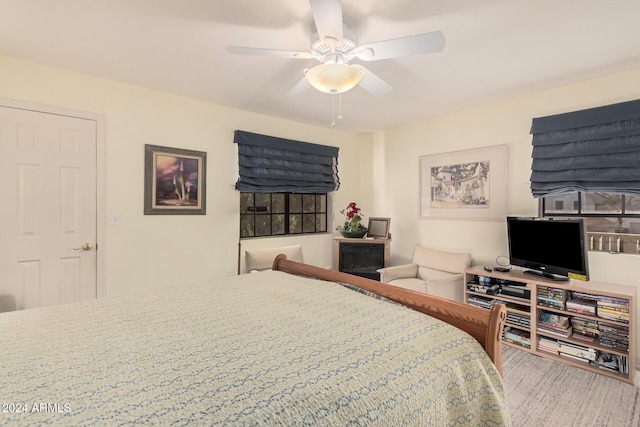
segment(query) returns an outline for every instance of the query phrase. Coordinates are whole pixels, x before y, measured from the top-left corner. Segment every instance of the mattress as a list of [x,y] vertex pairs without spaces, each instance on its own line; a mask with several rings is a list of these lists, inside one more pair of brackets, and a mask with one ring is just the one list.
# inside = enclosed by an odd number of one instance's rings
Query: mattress
[[55,306],[0,314],[0,386],[2,401],[0,425],[225,425],[242,426],[273,425],[462,426],[481,425],[510,426],[503,384],[497,371],[479,343],[464,332],[438,320],[383,299],[367,296],[335,283],[294,276],[275,270],[207,282],[160,289],[152,292],[103,298],[83,303]]

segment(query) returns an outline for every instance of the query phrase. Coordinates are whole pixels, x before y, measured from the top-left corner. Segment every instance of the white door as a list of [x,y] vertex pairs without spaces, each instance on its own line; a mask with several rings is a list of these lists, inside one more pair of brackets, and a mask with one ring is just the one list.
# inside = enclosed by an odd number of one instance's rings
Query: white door
[[0,211],[0,312],[80,301],[96,298],[97,275],[96,266],[96,176],[97,126],[94,120],[0,106],[0,188],[2,204]]

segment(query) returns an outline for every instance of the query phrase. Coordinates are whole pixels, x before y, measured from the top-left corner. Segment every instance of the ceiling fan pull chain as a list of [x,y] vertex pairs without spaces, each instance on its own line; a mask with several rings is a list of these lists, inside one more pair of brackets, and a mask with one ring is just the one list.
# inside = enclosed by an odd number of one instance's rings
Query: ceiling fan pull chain
[[342,120],[343,116],[342,115],[342,111],[341,94],[342,93],[338,94],[338,113],[337,118],[338,120]]
[[335,95],[336,94],[332,95],[332,118],[331,127],[335,127],[336,124],[335,119]]

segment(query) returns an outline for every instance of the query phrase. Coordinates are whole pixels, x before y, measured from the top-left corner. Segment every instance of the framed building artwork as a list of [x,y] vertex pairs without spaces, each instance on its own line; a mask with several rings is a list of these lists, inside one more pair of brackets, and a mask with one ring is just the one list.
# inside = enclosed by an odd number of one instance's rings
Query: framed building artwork
[[508,207],[508,144],[419,157],[420,179],[420,217],[432,219],[500,220],[505,220]]
[[206,152],[150,145],[145,145],[144,215],[202,215],[206,214]]

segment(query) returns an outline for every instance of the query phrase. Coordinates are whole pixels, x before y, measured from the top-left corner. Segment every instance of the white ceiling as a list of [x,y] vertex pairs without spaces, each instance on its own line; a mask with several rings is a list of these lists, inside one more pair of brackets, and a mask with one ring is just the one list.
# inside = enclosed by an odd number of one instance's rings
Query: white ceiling
[[[317,60],[229,55],[225,47],[231,45],[307,51],[314,26],[308,0],[0,0],[0,53],[40,63],[208,101],[222,105],[327,127],[332,121],[332,96],[311,89],[293,98],[286,93],[303,77],[303,70],[317,64]],[[378,98],[358,87],[342,95],[342,119],[335,127],[351,133],[380,129],[511,97],[640,66],[640,0],[343,0],[343,20],[356,33],[361,44],[438,30],[445,33],[446,45],[442,53],[366,62],[366,67],[394,87],[390,94]]]

